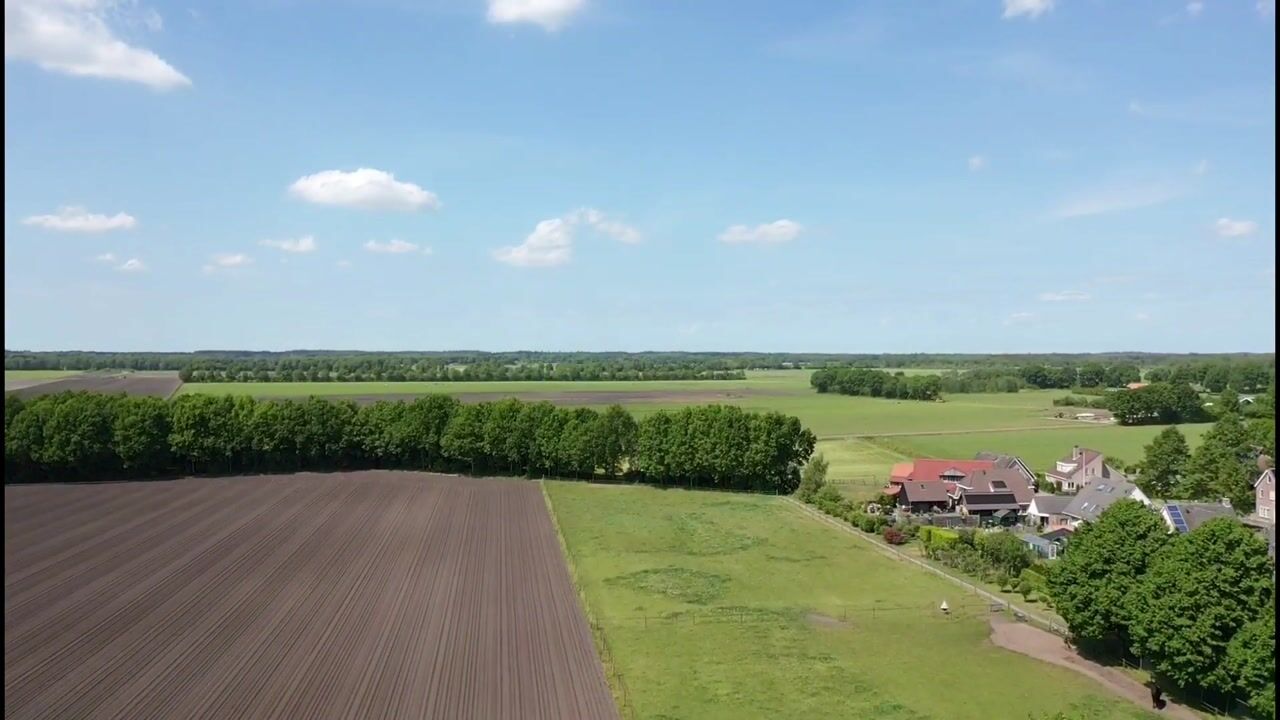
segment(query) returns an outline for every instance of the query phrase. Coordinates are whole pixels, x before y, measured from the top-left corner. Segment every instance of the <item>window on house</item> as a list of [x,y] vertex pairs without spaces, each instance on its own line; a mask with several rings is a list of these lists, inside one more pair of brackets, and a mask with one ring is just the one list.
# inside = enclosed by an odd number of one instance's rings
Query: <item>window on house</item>
[[1271,509],[1266,507],[1260,507],[1259,512],[1260,516],[1264,518],[1271,518]]

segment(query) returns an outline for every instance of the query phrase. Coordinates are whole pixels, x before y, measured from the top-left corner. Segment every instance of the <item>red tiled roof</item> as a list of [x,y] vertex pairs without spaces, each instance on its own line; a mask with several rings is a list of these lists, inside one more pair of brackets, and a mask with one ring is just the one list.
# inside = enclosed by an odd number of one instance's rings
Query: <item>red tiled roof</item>
[[913,481],[936,481],[941,480],[943,474],[950,470],[956,470],[968,476],[978,470],[992,470],[995,466],[995,462],[988,460],[917,459],[912,462],[899,463],[894,465],[891,476],[891,482],[899,483]]

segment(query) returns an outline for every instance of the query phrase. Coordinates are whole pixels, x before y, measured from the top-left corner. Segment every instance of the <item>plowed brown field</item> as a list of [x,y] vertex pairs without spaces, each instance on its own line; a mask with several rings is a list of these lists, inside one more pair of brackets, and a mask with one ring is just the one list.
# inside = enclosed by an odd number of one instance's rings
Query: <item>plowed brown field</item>
[[531,483],[398,472],[366,472],[71,486],[5,486],[5,718],[617,718],[616,710],[538,487]]

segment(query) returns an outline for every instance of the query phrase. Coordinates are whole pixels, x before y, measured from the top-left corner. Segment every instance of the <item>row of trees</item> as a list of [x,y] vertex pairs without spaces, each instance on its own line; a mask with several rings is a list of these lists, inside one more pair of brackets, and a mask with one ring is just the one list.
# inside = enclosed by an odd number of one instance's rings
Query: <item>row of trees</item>
[[177,473],[234,473],[377,467],[584,477],[625,475],[638,481],[789,494],[799,484],[799,470],[813,451],[814,437],[796,418],[775,413],[750,413],[731,406],[703,406],[656,413],[638,422],[618,405],[604,410],[559,408],[547,402],[530,403],[512,399],[468,405],[446,395],[428,395],[409,402],[381,402],[366,406],[314,398],[303,401],[261,401],[241,396],[183,395],[173,400],[87,393],[61,393],[24,401],[12,396],[5,401],[5,482],[149,477]]
[[1136,389],[1118,391],[1107,396],[1105,404],[1119,424],[1127,425],[1192,423],[1205,421],[1210,417],[1198,393],[1189,384],[1179,383],[1156,382]]
[[1199,446],[1192,452],[1185,437],[1177,427],[1166,428],[1145,447],[1144,456],[1138,467],[1137,483],[1149,497],[1201,500],[1227,498],[1241,512],[1250,512],[1254,507],[1255,498],[1253,485],[1260,471],[1258,463],[1260,455],[1275,457],[1275,427],[1273,418],[1256,418],[1247,420],[1234,413],[1222,416],[1205,435]]
[[697,365],[662,365],[637,368],[630,363],[577,363],[504,365],[486,362],[467,365],[453,365],[420,360],[397,364],[379,360],[367,361],[286,360],[274,365],[267,361],[199,361],[178,371],[182,382],[395,382],[576,381],[744,380],[744,370],[713,370]]
[[1027,384],[1033,387],[1043,389],[1062,389],[1076,387],[1094,388],[1101,387],[1121,387],[1141,379],[1141,372],[1138,365],[1130,362],[1107,364],[1096,362],[1089,362],[1079,366],[1071,365],[1051,366],[1039,364],[1028,364],[1018,368],[1018,375]]
[[1261,716],[1274,718],[1275,610],[1274,569],[1264,541],[1233,518],[1214,519],[1188,533],[1170,535],[1161,517],[1140,503],[1124,499],[1107,509],[1096,522],[1084,524],[1073,536],[1066,553],[1052,567],[1048,576],[1049,593],[1074,637],[1086,648],[1135,653],[1148,661],[1157,674],[1185,690],[1200,689],[1243,699]]
[[1231,385],[1241,392],[1259,392],[1274,382],[1275,374],[1274,356],[1263,359],[1216,359],[1174,363],[1166,366],[1153,368],[1146,373],[1148,380],[1154,382],[1169,382],[1194,384],[1216,394]]
[[827,368],[813,371],[809,383],[820,393],[825,393],[919,400],[934,400],[941,394],[942,381],[938,375],[907,375],[866,368]]

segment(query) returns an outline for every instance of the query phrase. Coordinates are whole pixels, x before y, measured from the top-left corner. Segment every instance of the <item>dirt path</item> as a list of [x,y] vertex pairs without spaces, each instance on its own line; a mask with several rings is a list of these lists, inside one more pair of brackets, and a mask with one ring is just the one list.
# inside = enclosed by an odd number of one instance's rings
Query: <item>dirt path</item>
[[[1146,686],[1118,670],[1104,666],[1081,657],[1058,636],[1025,623],[1016,622],[1004,617],[992,617],[991,622],[991,640],[997,646],[1072,670],[1095,680],[1112,692],[1145,708],[1150,708],[1150,691]],[[1188,708],[1169,701],[1160,713],[1164,716],[1186,720],[1199,720],[1200,716]]]

